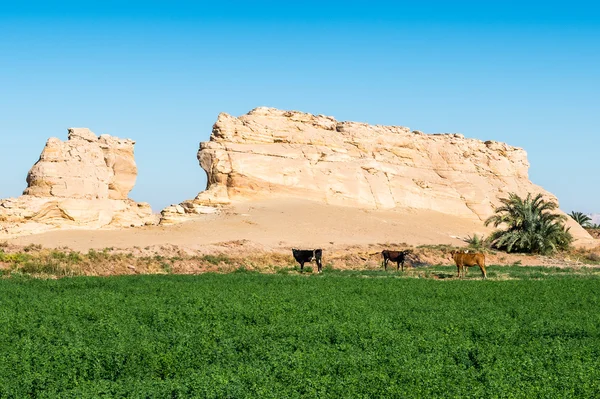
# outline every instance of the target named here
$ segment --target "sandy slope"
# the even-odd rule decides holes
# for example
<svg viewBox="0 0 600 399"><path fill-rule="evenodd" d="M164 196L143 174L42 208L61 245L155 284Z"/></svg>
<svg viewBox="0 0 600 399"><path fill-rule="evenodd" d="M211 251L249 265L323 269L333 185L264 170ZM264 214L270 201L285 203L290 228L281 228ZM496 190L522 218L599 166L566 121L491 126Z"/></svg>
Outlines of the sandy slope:
<svg viewBox="0 0 600 399"><path fill-rule="evenodd" d="M116 230L63 230L11 239L10 243L21 245L40 244L46 247L67 247L80 251L110 247L121 248L143 247L170 244L196 251L212 244L238 240L247 240L264 250L281 250L293 247L308 247L339 248L351 245L365 245L377 243L436 244L465 245L460 238L474 233L487 235L492 229L484 227L482 222L454 217L432 211L412 210L390 210L386 211L368 210L327 205L310 201L278 199L258 202L246 202L235 205L230 211L220 215L204 215L188 222L172 226L154 226Z"/></svg>

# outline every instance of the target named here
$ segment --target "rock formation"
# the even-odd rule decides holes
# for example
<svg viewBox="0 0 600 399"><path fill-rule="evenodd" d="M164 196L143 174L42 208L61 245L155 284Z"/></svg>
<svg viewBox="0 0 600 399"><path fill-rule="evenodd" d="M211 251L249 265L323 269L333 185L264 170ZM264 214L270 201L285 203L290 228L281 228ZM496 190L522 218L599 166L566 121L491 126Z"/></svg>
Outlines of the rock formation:
<svg viewBox="0 0 600 399"><path fill-rule="evenodd" d="M0 200L0 234L11 235L41 232L58 228L89 228L138 226L155 223L155 217L148 203L137 203L127 197L134 185L137 174L137 169L134 159L134 141L105 135L98 137L87 128L70 128L67 142L51 137L42 152L40 158L28 173L27 180L28 185L21 197Z"/></svg>
<svg viewBox="0 0 600 399"><path fill-rule="evenodd" d="M163 209L161 223L173 223L195 214L236 201L269 198L297 197L332 204L376 209L405 208L427 209L463 217L484 220L492 214L499 198L506 197L512 192L522 195L541 192L549 199L556 200L555 196L529 181L527 155L524 150L498 142L464 138L462 134L427 134L404 127L372 125L354 122L339 122L332 117L260 107L238 118L221 112L213 128L210 141L200 143L198 159L207 176L207 188L194 199ZM579 226L572 225L575 235L589 237Z"/></svg>

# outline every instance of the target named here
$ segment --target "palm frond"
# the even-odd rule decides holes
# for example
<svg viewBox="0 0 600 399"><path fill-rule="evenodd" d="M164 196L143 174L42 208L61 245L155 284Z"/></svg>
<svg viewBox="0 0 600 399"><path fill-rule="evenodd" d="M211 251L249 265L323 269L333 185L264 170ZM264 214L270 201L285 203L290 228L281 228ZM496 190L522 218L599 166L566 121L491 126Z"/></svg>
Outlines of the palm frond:
<svg viewBox="0 0 600 399"><path fill-rule="evenodd" d="M564 227L565 216L554 212L558 207L556 202L544 199L541 193L533 197L529 193L524 200L515 193L510 193L508 197L500 199L501 205L495 209L495 214L491 216L485 221L485 225L493 224L495 228L503 224L505 228L494 231L488 238L493 247L511 252L524 252L546 254L550 254L569 247L573 240L568 228Z"/></svg>
<svg viewBox="0 0 600 399"><path fill-rule="evenodd" d="M591 217L581 212L572 211L569 215L572 218L580 225L583 227L590 227L592 221Z"/></svg>

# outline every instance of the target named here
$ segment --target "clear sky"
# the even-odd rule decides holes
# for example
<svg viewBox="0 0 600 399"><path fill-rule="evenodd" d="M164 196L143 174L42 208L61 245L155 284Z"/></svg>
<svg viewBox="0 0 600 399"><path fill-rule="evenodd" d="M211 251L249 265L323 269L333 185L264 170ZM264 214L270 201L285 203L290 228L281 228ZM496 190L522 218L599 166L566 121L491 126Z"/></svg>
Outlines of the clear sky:
<svg viewBox="0 0 600 399"><path fill-rule="evenodd" d="M600 212L598 173L600 94L600 7L593 2L511 1L301 1L76 1L0 1L0 198L21 195L27 172L37 159L48 137L66 138L68 127L89 127L94 133L136 139L135 153L140 175L130 197L150 203L155 211L190 198L205 188L206 178L196 159L199 141L207 141L219 111L239 116L260 105L334 116L340 120L407 126L427 133L460 132L467 137L496 140L523 148L529 153L530 179L558 196L563 211Z"/></svg>

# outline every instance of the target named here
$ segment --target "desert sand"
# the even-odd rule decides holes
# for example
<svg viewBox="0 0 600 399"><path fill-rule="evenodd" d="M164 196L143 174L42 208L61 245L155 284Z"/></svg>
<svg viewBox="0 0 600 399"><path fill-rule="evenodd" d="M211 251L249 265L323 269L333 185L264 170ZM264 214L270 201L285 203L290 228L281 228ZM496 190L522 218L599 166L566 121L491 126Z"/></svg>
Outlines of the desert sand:
<svg viewBox="0 0 600 399"><path fill-rule="evenodd" d="M79 251L86 251L90 249L146 247L150 246L175 245L183 249L205 252L220 244L238 240L245 240L257 249L272 251L283 251L295 247L334 249L350 246L363 246L388 243L413 245L434 244L466 245L463 239L475 233L487 235L493 229L484 227L482 222L425 210L372 210L330 205L297 199L278 199L237 203L221 214L200 215L184 223L168 226L150 226L120 229L88 230L60 230L10 239L9 243L19 245L38 244L50 248L66 247Z"/></svg>
<svg viewBox="0 0 600 399"><path fill-rule="evenodd" d="M74 250L84 253L94 249L112 253L132 255L139 259L160 256L183 259L172 264L171 272L181 274L231 271L240 266L273 273L277 266L288 267L295 264L290 249L294 247L307 249L320 248L324 250L324 262L336 269L376 269L381 267L381 249L414 249L411 260L423 265L441 264L451 266L450 273L455 269L448 249L439 245L443 244L459 247L467 246L465 239L474 234L487 236L492 230L480 221L431 211L410 209L376 210L337 206L297 199L276 199L235 203L220 214L199 215L179 224L92 230L58 230L6 240L5 250L19 251L32 244L48 249ZM537 255L495 253L486 254L487 265L512 264L580 267L585 253L578 252L552 257ZM158 268L131 260L132 266L127 262L98 264L81 272L90 275L105 275L165 272ZM235 260L231 265L213 265L198 261L197 256L222 254ZM598 240L577 240L576 246L585 246L598 253Z"/></svg>

